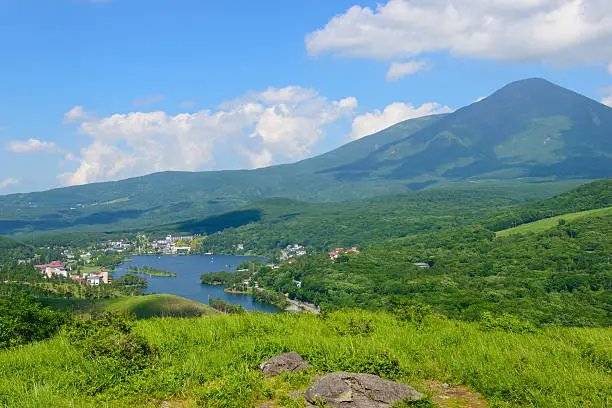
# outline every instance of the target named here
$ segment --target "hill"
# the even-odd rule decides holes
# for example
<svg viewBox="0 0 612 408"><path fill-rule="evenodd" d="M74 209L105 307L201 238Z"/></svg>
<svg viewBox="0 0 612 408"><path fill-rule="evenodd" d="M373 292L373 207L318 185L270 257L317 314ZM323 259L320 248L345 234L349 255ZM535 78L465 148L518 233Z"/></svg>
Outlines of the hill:
<svg viewBox="0 0 612 408"><path fill-rule="evenodd" d="M165 294L153 294L142 296L126 296L115 298L99 300L80 300L58 299L44 299L42 303L60 310L74 312L80 315L89 314L96 312L120 312L134 314L137 318L164 317L190 317L214 315L220 314L216 310L206 305L187 299L177 296Z"/></svg>
<svg viewBox="0 0 612 408"><path fill-rule="evenodd" d="M196 173L168 172L114 182L91 184L36 193L1 196L0 234L27 233L33 231L107 231L163 224L229 211L253 202L272 197L281 197L304 201L345 201L398 193L434 186L446 186L469 181L546 181L562 179L589 179L612 176L612 108L541 79L530 79L509 84L482 101L470 105L450 114L410 120L346 145L326 154L296 163L254 170L206 172Z"/></svg>
<svg viewBox="0 0 612 408"><path fill-rule="evenodd" d="M242 243L245 249L259 254L272 253L288 245L298 243L323 251L336 247L350 247L358 244L361 248L373 246L388 239L453 227L464 226L486 217L504 213L505 208L513 208L523 202L538 200L555 195L574 186L574 182L538 184L519 184L500 186L475 185L440 189L433 189L355 201L332 203L312 203L279 198L265 200L248 205L238 210L205 218L164 225L149 229L150 233L200 233L208 236L205 242L205 249L220 253L231 253L236 243Z"/></svg>
<svg viewBox="0 0 612 408"><path fill-rule="evenodd" d="M531 332L509 322L469 323L443 319L428 315L418 322L405 320L397 314L344 311L324 316L280 314L249 314L186 319L155 319L138 321L131 334L120 336L142 346L137 351L127 352L132 343L119 343L114 349L125 350L125 354L105 348L104 338L88 337L92 345L73 342L74 334L64 332L52 339L0 352L0 405L24 407L63 406L98 407L192 406L246 408L273 401L279 406L298 407L288 396L293 391L307 388L314 380L310 377L336 371L366 372L410 384L433 400L446 383L480 393L491 406L517 407L527 405L545 407L605 406L612 384L610 374L610 333L609 329L563 328L547 328ZM307 372L265 379L258 368L259 364L271 357L290 350L298 351L313 367ZM460 398L453 400L460 407L476 406ZM423 403L421 407L434 407Z"/></svg>
<svg viewBox="0 0 612 408"><path fill-rule="evenodd" d="M4 236L0 236L0 265L5 262L17 259L23 259L30 258L33 254L33 249L27 245L17 240Z"/></svg>
<svg viewBox="0 0 612 408"><path fill-rule="evenodd" d="M571 213L584 211L612 206L612 178L608 178L589 183L542 201L514 206L485 222L486 226L494 231L498 231L518 226L519 225L567 213Z"/></svg>
<svg viewBox="0 0 612 408"><path fill-rule="evenodd" d="M557 225L562 225L569 221L573 221L587 217L596 217L612 215L612 207L606 207L606 208L583 211L580 212L568 213L557 216L519 225L519 226L496 232L496 236L504 236L534 232L539 233L547 230Z"/></svg>
<svg viewBox="0 0 612 408"><path fill-rule="evenodd" d="M320 212L318 222L304 215L283 221L253 224L210 237L214 242L223 241L225 235L243 242L265 248L283 242L272 240L307 236L324 251L344 242L351 244L363 242L361 254L348 254L333 261L325 254L295 258L296 262L276 269L259 266L256 277L261 287L319 305L325 310L351 307L392 310L400 305L419 308L432 307L437 313L464 320L477 320L485 312L513 314L536 325L573 325L606 326L612 324L612 315L608 306L612 301L611 271L609 261L612 248L612 214L607 207L597 208L609 202L607 187L612 180L600 180L539 202L506 206L499 202L499 195L469 195L439 196L437 201L426 199L431 192L448 193L452 190L435 190L420 193L421 208L411 207L413 203L390 200L387 207L382 203L351 212L339 213L337 217ZM525 209L538 208L542 215L576 206L591 211L585 216L567 220L526 235L518 234L497 237L494 231L485 227L490 221ZM490 217L495 211L502 215Z"/></svg>

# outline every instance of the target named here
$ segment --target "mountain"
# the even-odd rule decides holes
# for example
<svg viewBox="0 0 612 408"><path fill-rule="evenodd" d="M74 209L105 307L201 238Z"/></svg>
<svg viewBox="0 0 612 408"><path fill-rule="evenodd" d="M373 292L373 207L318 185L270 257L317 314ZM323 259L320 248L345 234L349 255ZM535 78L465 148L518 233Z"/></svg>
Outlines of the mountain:
<svg viewBox="0 0 612 408"><path fill-rule="evenodd" d="M322 155L295 163L254 170L203 172L166 172L114 182L98 183L27 194L16 194L0 197L0 234L66 230L113 230L157 225L216 214L238 208L252 202L276 196L305 201L346 201L458 183L492 181L501 182L604 178L612 176L612 109L595 101L541 79L528 79L507 85L487 98L451 113L406 121Z"/></svg>
<svg viewBox="0 0 612 408"><path fill-rule="evenodd" d="M612 174L612 109L595 101L541 79L529 79L509 84L486 99L463 108L402 139L392 142L361 159L345 165L324 170L343 180L377 177L405 180L413 179L427 181L448 179L542 177L573 178L594 178L607 177Z"/></svg>

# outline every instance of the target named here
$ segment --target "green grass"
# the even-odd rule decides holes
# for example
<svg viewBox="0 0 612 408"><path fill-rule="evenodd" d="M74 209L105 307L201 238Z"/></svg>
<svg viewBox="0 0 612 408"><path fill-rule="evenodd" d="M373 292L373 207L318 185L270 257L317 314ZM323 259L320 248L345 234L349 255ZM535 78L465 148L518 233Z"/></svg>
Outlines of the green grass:
<svg viewBox="0 0 612 408"><path fill-rule="evenodd" d="M83 265L85 266L81 266L81 274L86 274L99 271L106 270L106 268L100 266L94 265Z"/></svg>
<svg viewBox="0 0 612 408"><path fill-rule="evenodd" d="M154 317L190 317L220 314L216 310L204 304L174 295L164 294L153 294L155 295L135 296L125 296L116 298L95 300L83 300L53 299L45 300L44 303L57 309L73 312L78 314L85 315L98 311L122 312L133 313L140 319Z"/></svg>
<svg viewBox="0 0 612 408"><path fill-rule="evenodd" d="M148 368L131 375L122 375L119 367L102 358L92 358L70 344L64 335L39 343L0 352L0 407L128 407L161 406L161 401L169 401L174 406L193 406L249 408L266 401L284 402L279 406L288 406L287 392L308 387L313 381L310 375L342 370L368 372L410 384L425 393L430 380L454 384L464 384L479 392L495 407L609 407L612 384L612 332L606 328L547 328L524 334L482 330L478 324L455 321L429 316L419 325L398 320L390 314L355 311L343 311L323 316L255 313L183 319L151 319L138 321L135 331L159 347L159 354ZM264 380L257 365L271 356L294 349L314 366L309 373Z"/></svg>
<svg viewBox="0 0 612 408"><path fill-rule="evenodd" d="M586 217L600 217L610 215L612 215L612 207L607 207L598 209L564 214L557 216L543 219L529 223L524 224L511 228L496 232L496 236L506 236L514 234L535 233L540 233L545 231L558 225L560 220L563 220L567 222Z"/></svg>

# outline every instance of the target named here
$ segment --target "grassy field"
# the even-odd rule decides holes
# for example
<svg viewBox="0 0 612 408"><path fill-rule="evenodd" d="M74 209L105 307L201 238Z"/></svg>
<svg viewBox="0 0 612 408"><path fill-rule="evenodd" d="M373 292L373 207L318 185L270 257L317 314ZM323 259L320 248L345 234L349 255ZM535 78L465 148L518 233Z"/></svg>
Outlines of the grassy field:
<svg viewBox="0 0 612 408"><path fill-rule="evenodd" d="M520 225L516 227L496 232L496 236L506 236L514 234L519 234L532 232L535 233L540 233L558 225L560 220L568 222L581 218L594 216L597 217L612 215L612 207L598 209L565 214Z"/></svg>
<svg viewBox="0 0 612 408"><path fill-rule="evenodd" d="M216 310L204 304L177 296L166 294L153 294L155 295L135 296L127 296L108 299L90 300L49 299L42 302L57 309L74 312L80 315L90 314L96 311L127 312L135 314L137 318L164 317L190 317L220 314Z"/></svg>
<svg viewBox="0 0 612 408"><path fill-rule="evenodd" d="M123 371L125 361L88 354L71 344L66 333L50 340L0 352L0 406L17 407L138 407L153 406L186 407L195 406L249 408L271 400L279 406L298 407L287 398L288 392L305 388L313 382L312 375L338 371L368 372L407 383L432 397L431 382L465 385L483 395L492 407L598 407L611 406L612 332L606 328L547 328L525 333L513 333L497 330L486 330L477 323L457 322L429 315L422 323L406 322L389 314L354 311L342 311L326 315L261 314L225 315L185 319L151 319L138 321L134 331L156 347L158 352L146 368L130 373ZM258 364L274 355L294 349L314 366L306 373L265 379L258 370Z"/></svg>

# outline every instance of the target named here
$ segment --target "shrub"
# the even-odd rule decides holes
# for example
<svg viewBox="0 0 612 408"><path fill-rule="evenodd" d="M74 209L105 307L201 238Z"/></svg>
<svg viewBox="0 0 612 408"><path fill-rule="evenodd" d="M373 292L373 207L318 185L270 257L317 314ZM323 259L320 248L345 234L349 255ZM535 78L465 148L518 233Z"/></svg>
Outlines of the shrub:
<svg viewBox="0 0 612 408"><path fill-rule="evenodd" d="M505 313L501 316L495 317L489 312L485 312L481 314L480 327L483 330L501 330L506 332L521 333L531 333L535 331L534 327L530 322L526 322L511 314Z"/></svg>
<svg viewBox="0 0 612 408"><path fill-rule="evenodd" d="M0 348L5 348L24 344L48 338L55 334L59 329L68 319L66 314L55 311L36 302L33 297L25 294L20 294L4 299L0 299Z"/></svg>
<svg viewBox="0 0 612 408"><path fill-rule="evenodd" d="M109 359L121 374L129 374L148 367L156 355L158 350L157 346L150 345L144 337L132 332L134 324L134 317L125 314L105 312L104 314L87 319L77 319L65 330L69 341L91 357L98 359Z"/></svg>

